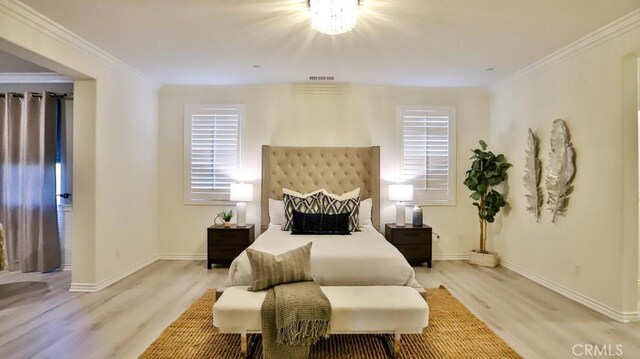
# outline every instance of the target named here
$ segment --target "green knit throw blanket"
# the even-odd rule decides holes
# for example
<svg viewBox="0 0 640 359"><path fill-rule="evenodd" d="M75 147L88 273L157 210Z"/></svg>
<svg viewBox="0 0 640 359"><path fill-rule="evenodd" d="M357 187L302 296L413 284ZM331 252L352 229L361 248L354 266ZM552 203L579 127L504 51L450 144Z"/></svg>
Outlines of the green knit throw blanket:
<svg viewBox="0 0 640 359"><path fill-rule="evenodd" d="M329 336L330 328L331 307L330 303L316 282L308 281L278 285L269 289L263 302L261 310L263 339L263 355L264 359L279 358L308 358L310 346L316 343L320 338Z"/></svg>

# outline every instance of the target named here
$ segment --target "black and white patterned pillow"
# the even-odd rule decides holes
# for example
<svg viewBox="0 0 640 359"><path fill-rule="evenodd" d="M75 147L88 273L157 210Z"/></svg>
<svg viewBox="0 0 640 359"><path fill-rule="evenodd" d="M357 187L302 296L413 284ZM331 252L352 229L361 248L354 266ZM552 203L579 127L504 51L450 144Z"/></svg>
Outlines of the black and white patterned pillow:
<svg viewBox="0 0 640 359"><path fill-rule="evenodd" d="M326 195L322 195L322 213L332 215L344 213L350 213L349 218L349 231L352 232L358 230L359 226L359 216L360 196L356 197L342 200L336 199Z"/></svg>
<svg viewBox="0 0 640 359"><path fill-rule="evenodd" d="M317 192L306 197L299 197L287 193L283 194L284 207L285 213L285 219L281 230L288 231L292 229L293 210L295 210L304 213L321 213L322 199L323 195L321 192Z"/></svg>

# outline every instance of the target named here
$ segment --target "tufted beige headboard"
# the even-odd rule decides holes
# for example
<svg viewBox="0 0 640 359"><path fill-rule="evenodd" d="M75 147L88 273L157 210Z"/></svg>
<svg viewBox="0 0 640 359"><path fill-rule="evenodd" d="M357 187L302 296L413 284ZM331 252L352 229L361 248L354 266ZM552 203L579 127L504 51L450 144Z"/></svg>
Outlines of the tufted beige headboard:
<svg viewBox="0 0 640 359"><path fill-rule="evenodd" d="M268 198L282 199L282 188L285 187L302 193L306 193L317 189L324 188L336 194L341 194L359 187L361 188L361 199L372 198L373 203L372 216L372 222L375 228L379 230L380 210L380 146L366 147L279 147L264 145L262 151L261 232L267 229L269 221L268 206Z"/></svg>

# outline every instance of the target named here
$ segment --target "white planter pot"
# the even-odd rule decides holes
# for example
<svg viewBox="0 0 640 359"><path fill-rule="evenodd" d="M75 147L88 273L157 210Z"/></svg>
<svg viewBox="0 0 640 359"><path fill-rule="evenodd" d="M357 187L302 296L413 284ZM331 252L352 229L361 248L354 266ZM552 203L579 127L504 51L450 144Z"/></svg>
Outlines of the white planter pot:
<svg viewBox="0 0 640 359"><path fill-rule="evenodd" d="M471 250L469 257L469 262L472 264L484 266L494 268L499 264L499 258L498 254L494 252L482 253L475 250Z"/></svg>

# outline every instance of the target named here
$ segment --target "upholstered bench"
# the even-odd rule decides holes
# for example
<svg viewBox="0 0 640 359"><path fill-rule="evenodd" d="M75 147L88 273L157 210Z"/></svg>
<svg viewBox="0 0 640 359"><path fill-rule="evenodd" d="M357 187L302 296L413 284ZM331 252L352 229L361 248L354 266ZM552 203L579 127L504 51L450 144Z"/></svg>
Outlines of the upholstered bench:
<svg viewBox="0 0 640 359"><path fill-rule="evenodd" d="M428 324L429 310L427 303L420 293L415 289L410 287L390 286L344 286L339 287L320 287L332 305L331 325L331 334L394 334L394 344L391 351L395 358L399 353L401 341L401 334L421 333ZM247 353L247 333L261 333L261 306L267 291L254 292L248 291L247 287L231 287L226 289L213 306L213 325L220 333L241 333L241 350L244 357Z"/></svg>

